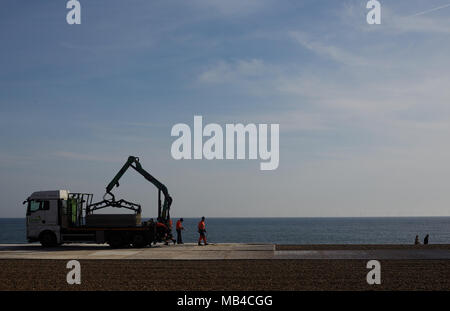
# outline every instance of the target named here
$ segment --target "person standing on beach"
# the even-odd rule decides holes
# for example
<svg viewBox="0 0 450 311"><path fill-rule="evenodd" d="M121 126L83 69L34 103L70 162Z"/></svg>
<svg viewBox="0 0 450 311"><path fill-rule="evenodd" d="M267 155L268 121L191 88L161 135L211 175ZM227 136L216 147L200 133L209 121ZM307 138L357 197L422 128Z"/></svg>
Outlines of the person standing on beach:
<svg viewBox="0 0 450 311"><path fill-rule="evenodd" d="M206 240L206 230L205 217L202 217L201 221L198 224L198 231L200 235L198 242L198 245L202 245L201 243L202 239L204 241L204 245L208 245L207 241Z"/></svg>
<svg viewBox="0 0 450 311"><path fill-rule="evenodd" d="M177 239L177 244L185 244L182 241L182 235L181 231L184 230L182 223L184 220L185 219L181 218L177 221L176 225Z"/></svg>
<svg viewBox="0 0 450 311"><path fill-rule="evenodd" d="M419 240L419 236L417 234L415 238L415 243L413 244L418 245L420 244Z"/></svg>
<svg viewBox="0 0 450 311"><path fill-rule="evenodd" d="M427 245L429 242L429 234L427 234L424 239L424 243L422 244Z"/></svg>

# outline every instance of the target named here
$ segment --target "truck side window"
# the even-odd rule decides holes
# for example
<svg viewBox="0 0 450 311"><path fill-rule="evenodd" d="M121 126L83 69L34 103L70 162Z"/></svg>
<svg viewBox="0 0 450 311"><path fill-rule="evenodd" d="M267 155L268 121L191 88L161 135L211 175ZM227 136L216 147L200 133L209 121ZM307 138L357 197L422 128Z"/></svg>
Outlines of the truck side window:
<svg viewBox="0 0 450 311"><path fill-rule="evenodd" d="M40 207L41 210L49 210L50 206L50 202L48 201L42 201Z"/></svg>

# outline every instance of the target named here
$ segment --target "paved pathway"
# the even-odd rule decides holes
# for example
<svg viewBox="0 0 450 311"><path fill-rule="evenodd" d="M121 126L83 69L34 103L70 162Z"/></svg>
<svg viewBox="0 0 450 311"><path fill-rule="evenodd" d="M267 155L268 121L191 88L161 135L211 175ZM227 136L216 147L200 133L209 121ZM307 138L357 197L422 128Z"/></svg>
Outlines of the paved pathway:
<svg viewBox="0 0 450 311"><path fill-rule="evenodd" d="M440 249L385 249L363 250L295 250L275 251L275 246L271 244L247 244L227 243L225 244L213 244L206 246L197 246L196 244L172 245L167 246L159 245L155 247L138 249L133 248L119 249L111 249L108 245L86 244L71 244L53 248L43 248L38 244L0 244L0 259L162 259L185 260L196 260L209 259L213 260L228 259L450 259L450 250Z"/></svg>

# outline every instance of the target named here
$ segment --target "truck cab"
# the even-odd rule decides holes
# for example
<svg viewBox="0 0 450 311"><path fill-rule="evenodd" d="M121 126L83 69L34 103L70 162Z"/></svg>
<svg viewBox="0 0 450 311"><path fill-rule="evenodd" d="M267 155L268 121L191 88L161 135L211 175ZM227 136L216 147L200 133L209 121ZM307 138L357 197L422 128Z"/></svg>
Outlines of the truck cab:
<svg viewBox="0 0 450 311"><path fill-rule="evenodd" d="M26 220L27 228L27 240L30 242L40 241L47 246L60 244L61 240L60 234L61 230L60 222L62 210L67 210L67 205L69 198L69 191L65 190L56 190L52 191L41 191L35 192L25 201L27 204Z"/></svg>

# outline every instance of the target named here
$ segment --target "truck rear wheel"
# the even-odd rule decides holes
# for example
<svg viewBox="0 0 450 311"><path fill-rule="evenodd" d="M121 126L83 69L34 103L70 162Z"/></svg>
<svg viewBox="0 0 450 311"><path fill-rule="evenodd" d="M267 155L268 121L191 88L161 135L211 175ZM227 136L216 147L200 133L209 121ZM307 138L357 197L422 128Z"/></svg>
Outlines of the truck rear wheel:
<svg viewBox="0 0 450 311"><path fill-rule="evenodd" d="M125 244L124 238L122 235L118 234L113 234L109 237L108 242L108 244L113 248L119 248L124 246Z"/></svg>
<svg viewBox="0 0 450 311"><path fill-rule="evenodd" d="M45 231L40 235L40 239L39 240L42 246L45 247L52 247L57 246L57 241L56 237L54 233L50 231Z"/></svg>
<svg viewBox="0 0 450 311"><path fill-rule="evenodd" d="M136 234L135 236L134 234L132 245L136 248L141 248L147 245L148 244L145 238L142 234Z"/></svg>

